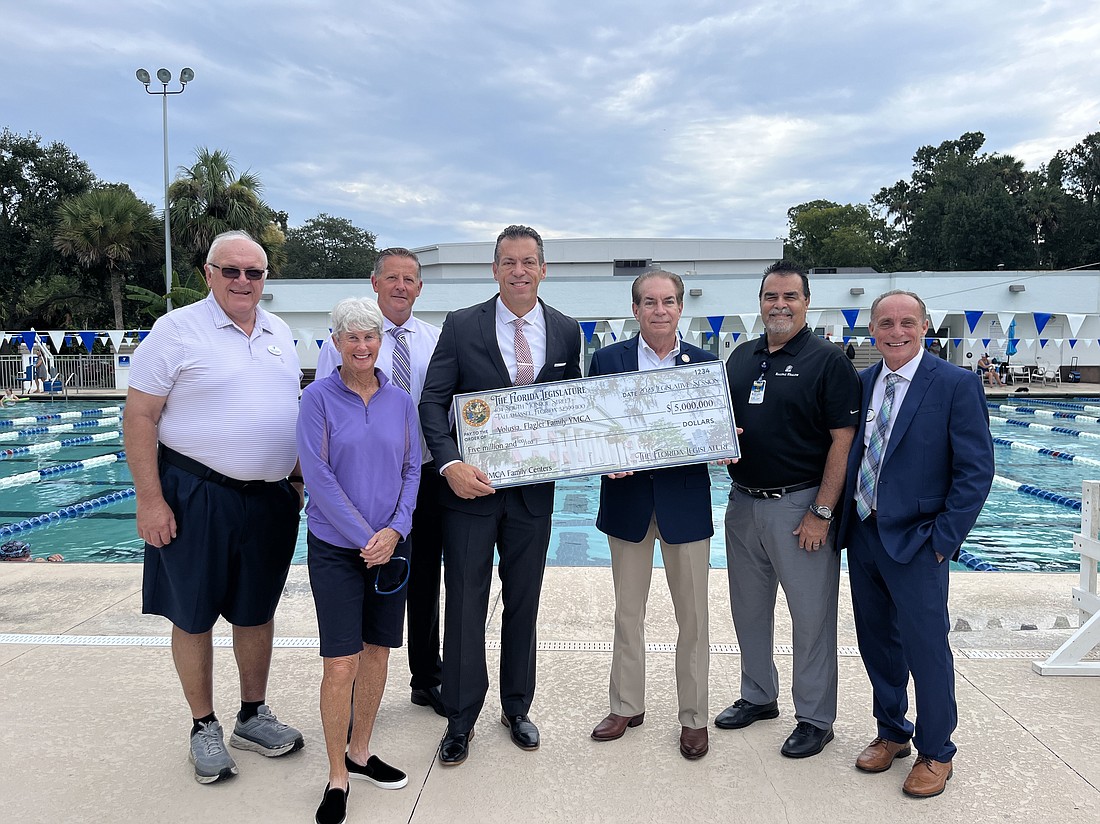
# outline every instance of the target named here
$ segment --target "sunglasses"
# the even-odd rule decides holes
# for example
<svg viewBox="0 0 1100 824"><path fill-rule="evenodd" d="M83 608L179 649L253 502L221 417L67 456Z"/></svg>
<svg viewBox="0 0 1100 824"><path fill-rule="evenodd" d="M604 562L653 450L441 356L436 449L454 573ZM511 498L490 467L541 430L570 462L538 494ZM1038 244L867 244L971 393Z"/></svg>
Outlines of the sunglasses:
<svg viewBox="0 0 1100 824"><path fill-rule="evenodd" d="M248 280L253 281L262 279L267 273L267 269L257 269L251 268L243 270L235 267L222 267L215 264L207 264L220 271L223 277L230 279L238 279L242 272Z"/></svg>

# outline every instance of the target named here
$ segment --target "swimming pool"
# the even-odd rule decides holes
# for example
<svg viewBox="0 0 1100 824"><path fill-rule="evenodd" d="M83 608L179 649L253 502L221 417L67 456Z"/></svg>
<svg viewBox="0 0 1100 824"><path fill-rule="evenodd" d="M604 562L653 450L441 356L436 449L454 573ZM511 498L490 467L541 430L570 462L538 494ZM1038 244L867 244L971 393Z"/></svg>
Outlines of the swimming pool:
<svg viewBox="0 0 1100 824"><path fill-rule="evenodd" d="M133 562L142 560L143 549L134 527L135 506L130 475L125 462L117 406L91 402L24 402L0 411L0 535L13 525L26 525L14 536L30 544L35 557L60 552L70 562ZM1079 568L1071 537L1079 530L1080 513L1057 502L1016 491L1010 484L1027 484L1069 499L1080 499L1082 480L1100 477L1100 399L1075 399L1060 406L1038 398L1027 401L1032 412L1017 412L990 402L994 438L1015 442L1016 446L998 445L995 450L999 480L962 549L1000 570L1063 571ZM594 527L598 504L598 478L564 480L557 485L553 530L547 563L559 566L610 565L606 537ZM722 524L730 483L724 470L712 469L712 493L716 530L711 547L711 566L726 567ZM1079 457L1075 460L1029 452L1028 448L1048 448ZM305 562L305 527L303 522L294 562ZM75 412L73 417L29 421L24 419ZM1078 436L1038 428L1056 426L1085 434ZM1030 427L998 422L998 418L1034 424Z"/></svg>

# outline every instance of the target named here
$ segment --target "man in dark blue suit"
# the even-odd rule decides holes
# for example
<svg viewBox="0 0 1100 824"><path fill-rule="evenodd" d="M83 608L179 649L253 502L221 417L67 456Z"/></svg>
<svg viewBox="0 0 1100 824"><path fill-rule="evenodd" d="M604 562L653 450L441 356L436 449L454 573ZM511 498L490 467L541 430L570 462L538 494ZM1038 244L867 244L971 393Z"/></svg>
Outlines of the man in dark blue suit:
<svg viewBox="0 0 1100 824"><path fill-rule="evenodd" d="M663 469L615 473L602 478L597 528L608 536L616 601L613 655L610 678L610 714L592 731L592 738L600 742L621 738L627 728L639 726L645 718L645 667L644 618L652 574L654 543L659 539L678 626L676 672L681 732L679 750L686 759L698 759L707 753L709 649L708 588L710 539L713 529L708 466L704 463ZM636 337L602 348L593 355L589 376L666 368L717 359L714 355L678 339L677 329L683 306L684 284L677 274L652 270L638 277L632 285L632 308L641 330Z"/></svg>
<svg viewBox="0 0 1100 824"><path fill-rule="evenodd" d="M846 546L858 643L873 689L873 708L878 734L856 760L858 770L880 773L911 752L911 737L919 755L902 787L912 797L930 797L942 793L952 772L956 748L950 739L957 722L948 610L949 564L977 519L993 481L994 458L983 389L978 376L923 352L922 342L929 325L925 304L915 293L894 290L881 295L873 302L869 329L885 361L861 372L863 421L848 459L845 503L840 526L840 542ZM906 720L908 675L913 677L917 708L915 725Z"/></svg>
<svg viewBox="0 0 1100 824"><path fill-rule="evenodd" d="M547 274L542 240L533 228L508 226L498 237L492 269L500 292L487 302L448 314L426 374L419 407L423 435L446 482L441 489L445 595L442 701L448 717L448 728L438 754L442 765L463 764L488 687L485 647L485 628L495 546L498 552L504 609L501 628L500 682L501 722L509 727L513 742L525 751L539 748L539 732L528 716L535 688L536 622L553 509L554 483L540 483L495 490L484 473L462 460L448 416L454 394L580 377L580 328L576 321L538 300L538 287Z"/></svg>

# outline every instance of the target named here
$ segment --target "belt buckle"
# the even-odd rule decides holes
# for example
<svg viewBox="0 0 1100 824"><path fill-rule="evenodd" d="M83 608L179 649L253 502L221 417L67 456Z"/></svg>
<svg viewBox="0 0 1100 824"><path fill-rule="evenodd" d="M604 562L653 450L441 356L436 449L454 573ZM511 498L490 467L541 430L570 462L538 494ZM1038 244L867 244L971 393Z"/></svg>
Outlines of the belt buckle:
<svg viewBox="0 0 1100 824"><path fill-rule="evenodd" d="M761 490L762 496L767 499L774 499L776 500L781 499L783 494L782 491L777 491Z"/></svg>

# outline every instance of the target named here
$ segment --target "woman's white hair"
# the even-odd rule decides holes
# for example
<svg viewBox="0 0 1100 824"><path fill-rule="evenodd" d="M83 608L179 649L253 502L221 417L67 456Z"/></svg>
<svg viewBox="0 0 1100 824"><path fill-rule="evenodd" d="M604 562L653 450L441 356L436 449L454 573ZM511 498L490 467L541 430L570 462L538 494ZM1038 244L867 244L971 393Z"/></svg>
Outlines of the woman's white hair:
<svg viewBox="0 0 1100 824"><path fill-rule="evenodd" d="M383 316L376 302L368 298L357 298L353 297L343 299L335 305L331 313L333 335L337 337L344 332L352 331L375 332L380 338L383 333Z"/></svg>

